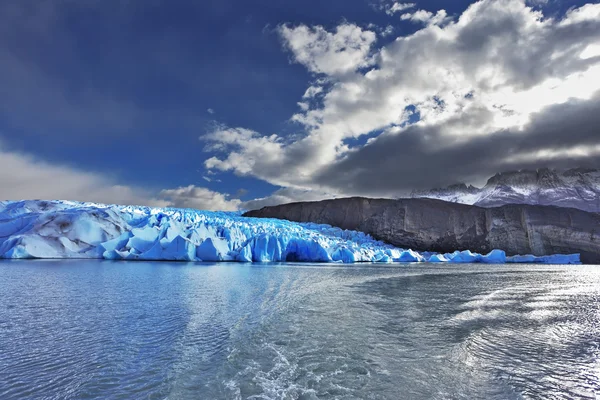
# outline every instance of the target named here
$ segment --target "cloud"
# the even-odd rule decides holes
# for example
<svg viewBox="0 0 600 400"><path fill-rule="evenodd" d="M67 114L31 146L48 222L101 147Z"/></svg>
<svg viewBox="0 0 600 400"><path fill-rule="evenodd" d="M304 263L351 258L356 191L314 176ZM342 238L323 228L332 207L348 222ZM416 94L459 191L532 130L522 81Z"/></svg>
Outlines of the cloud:
<svg viewBox="0 0 600 400"><path fill-rule="evenodd" d="M439 25L430 21L413 34L400 37L378 49L371 49L372 40L362 41L361 50L352 52L352 57L338 55L331 43L340 31L327 32L321 27L286 28L282 36L297 61L306 66L309 71L327 74L329 81L319 95L319 102L303 109L290 119L304 127L304 134L291 140L281 135L266 135L241 128L221 129L211 135L211 148L219 148L222 153L205 161L206 168L253 176L282 187L327 192L335 195L391 193L413 185L429 185L442 181L452 183L457 176L471 179L497 171L482 170L465 161L465 157L481 158L473 153L475 144L485 143L489 149L484 154L511 148L504 139L510 138L531 151L531 162L566 163L566 158L558 156L553 146L544 153L535 152L529 138L539 141L537 148L544 149L544 138L535 127L541 124L539 120L549 109L565 114L573 103L580 107L595 103L595 94L600 88L600 58L586 49L600 42L600 5L592 4L572 9L563 18L545 18L541 11L532 9L522 0L483 0L469 6L462 14ZM581 143L578 135L561 135L559 145L575 154ZM562 125L566 132L584 129L577 119L567 118ZM511 167L510 159L491 157L495 168ZM445 154L454 154L456 164L466 163L470 168L447 165ZM353 25L354 37L364 37L365 32ZM378 149L387 156L378 160L374 149ZM586 157L576 157L571 162L583 163ZM496 147L492 139L502 144ZM434 15L447 16L440 11Z"/></svg>
<svg viewBox="0 0 600 400"><path fill-rule="evenodd" d="M367 26L368 30L375 31L378 35L382 37L386 37L390 36L394 33L395 29L394 26L390 25L383 27L373 23L369 23Z"/></svg>
<svg viewBox="0 0 600 400"><path fill-rule="evenodd" d="M414 3L401 3L395 2L390 6L386 7L386 12L388 15L392 15L398 12L415 7L417 5Z"/></svg>
<svg viewBox="0 0 600 400"><path fill-rule="evenodd" d="M212 178L211 178L207 176L202 176L202 180L203 179L208 182L210 183L211 182L221 182L221 180L220 179Z"/></svg>
<svg viewBox="0 0 600 400"><path fill-rule="evenodd" d="M568 11L565 19L560 22L560 25L564 26L568 25L579 24L587 22L596 23L600 20L600 4L592 4L590 3L578 8L572 8Z"/></svg>
<svg viewBox="0 0 600 400"><path fill-rule="evenodd" d="M294 26L283 25L279 27L279 32L284 41L285 47L291 51L295 61L306 66L311 72L329 75L338 75L351 72L360 67L364 67L369 65L368 55L372 44L376 41L376 35L373 31L363 30L355 24L344 23L338 26L334 33L327 32L322 26L309 27L304 25Z"/></svg>
<svg viewBox="0 0 600 400"><path fill-rule="evenodd" d="M430 125L417 123L402 129L390 129L367 145L348 155L342 160L324 169L314 180L341 190L351 190L357 193L392 197L404 195L414 189L427 189L459 182L473 182L501 171L537 168L550 165L556 168L567 168L577 166L600 167L600 112L600 90L591 100L572 100L562 104L550 106L531 116L531 121L522 128L501 129L484 135L478 135L465 140L448 141L445 137L445 130L477 130L480 125L486 125L491 115L488 110L482 108L466 114L462 114L438 124Z"/></svg>
<svg viewBox="0 0 600 400"><path fill-rule="evenodd" d="M281 139L275 135L267 136L262 136L256 132L248 129L219 127L214 131L200 137L201 141L208 142L204 150L226 155L224 158L212 157L205 161L205 167L210 170L213 169L224 171L234 170L240 176L251 175L254 170L262 170L267 172L271 165L276 165L278 168L280 163L279 156L281 155L283 143ZM278 175L281 171L270 171L273 176Z"/></svg>
<svg viewBox="0 0 600 400"><path fill-rule="evenodd" d="M418 10L413 13L406 13L401 15L401 20L409 20L413 22L418 22L423 23L429 25L440 25L446 23L451 19L447 15L446 11L442 9L434 13L424 10Z"/></svg>
<svg viewBox="0 0 600 400"><path fill-rule="evenodd" d="M394 27L390 25L389 25L382 31L380 32L381 36L386 37L392 35L394 32Z"/></svg>
<svg viewBox="0 0 600 400"><path fill-rule="evenodd" d="M209 114L214 114L215 112L212 108L208 108L207 111Z"/></svg>
<svg viewBox="0 0 600 400"><path fill-rule="evenodd" d="M83 171L63 165L56 165L45 162L26 154L10 152L0 147L0 199L5 200L40 199L57 199L87 201L114 204L124 204L158 206L166 206L168 203L161 199L156 198L148 191L144 189L120 184L100 174Z"/></svg>
<svg viewBox="0 0 600 400"><path fill-rule="evenodd" d="M302 97L304 99L310 99L323 92L323 87L316 85L312 85L307 89Z"/></svg>
<svg viewBox="0 0 600 400"><path fill-rule="evenodd" d="M240 205L240 209L245 210L255 210L263 207L302 201L316 201L333 198L337 197L332 193L309 190L305 190L292 188L280 188L270 195L262 198L255 199L241 203Z"/></svg>
<svg viewBox="0 0 600 400"><path fill-rule="evenodd" d="M169 202L170 206L184 208L191 208L203 210L237 211L241 202L239 199L230 199L228 195L212 191L205 188L188 185L190 186L162 190L159 194L159 196Z"/></svg>
<svg viewBox="0 0 600 400"><path fill-rule="evenodd" d="M99 173L90 172L64 165L57 165L40 160L30 155L8 151L0 147L0 200L49 199L55 199L127 205L143 205L157 207L164 207L168 206L194 208L206 210L237 210L242 201L235 199L229 199L228 195L212 191L208 189L192 186L161 190L159 193L140 187L121 184L116 180Z"/></svg>

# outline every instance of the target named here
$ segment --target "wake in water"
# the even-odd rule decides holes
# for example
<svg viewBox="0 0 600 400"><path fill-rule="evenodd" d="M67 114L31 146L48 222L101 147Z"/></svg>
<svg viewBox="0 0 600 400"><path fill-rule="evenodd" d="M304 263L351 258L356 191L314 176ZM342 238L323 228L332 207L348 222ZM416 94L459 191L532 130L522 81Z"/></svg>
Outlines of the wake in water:
<svg viewBox="0 0 600 400"><path fill-rule="evenodd" d="M244 350L236 349L223 375L234 375L225 381L223 395L239 398L273 399L280 398L455 398L585 398L593 399L600 386L600 357L597 340L600 334L600 317L597 311L600 277L596 271L579 275L573 271L540 270L525 272L513 270L491 271L481 274L471 270L455 272L435 270L422 273L391 274L387 276L350 278L343 284L350 290L337 290L335 303L326 292L289 312L285 320L280 319L257 337L244 342ZM213 385L222 386L218 378Z"/></svg>
<svg viewBox="0 0 600 400"><path fill-rule="evenodd" d="M134 263L89 261L27 261L7 264L0 262L0 376L0 399L48 397L107 398L159 398L318 399L327 398L422 399L593 398L600 385L598 338L600 334L600 271L591 267L521 267L466 265L445 267L439 265L399 266L274 265Z"/></svg>
<svg viewBox="0 0 600 400"><path fill-rule="evenodd" d="M600 386L600 355L598 338L600 334L600 319L597 312L599 296L598 282L594 279L592 283L580 279L573 282L558 283L549 282L536 288L526 285L498 290L465 304L466 309L449 322L457 326L481 324L482 328L472 332L459 347L457 361L486 373L486 379L499 381L513 392L532 398L584 398L595 399Z"/></svg>

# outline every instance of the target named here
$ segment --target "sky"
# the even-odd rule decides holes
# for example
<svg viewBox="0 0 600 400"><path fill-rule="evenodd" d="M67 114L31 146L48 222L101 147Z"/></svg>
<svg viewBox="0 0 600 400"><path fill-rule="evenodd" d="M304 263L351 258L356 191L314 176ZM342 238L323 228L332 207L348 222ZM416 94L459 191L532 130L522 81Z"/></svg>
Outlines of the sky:
<svg viewBox="0 0 600 400"><path fill-rule="evenodd" d="M222 210L250 209L286 202L350 196L401 197L416 189L427 189L462 182L479 185L499 171L542 168L600 167L600 6L599 2L548 0L417 1L408 3L382 0L236 0L1 0L0 11L0 199L57 199Z"/></svg>

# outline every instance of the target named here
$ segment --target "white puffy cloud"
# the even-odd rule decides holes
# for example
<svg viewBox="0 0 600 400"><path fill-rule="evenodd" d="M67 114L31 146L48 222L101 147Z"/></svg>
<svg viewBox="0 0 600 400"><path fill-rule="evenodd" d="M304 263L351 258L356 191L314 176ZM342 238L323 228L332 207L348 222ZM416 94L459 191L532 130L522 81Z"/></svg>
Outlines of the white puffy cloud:
<svg viewBox="0 0 600 400"><path fill-rule="evenodd" d="M159 194L159 196L169 202L170 206L184 208L191 208L203 210L237 211L241 202L239 199L230 199L228 195L212 191L206 188L189 185L190 186L162 190Z"/></svg>
<svg viewBox="0 0 600 400"><path fill-rule="evenodd" d="M303 96L301 97L304 99L310 99L323 92L323 88L321 86L315 85L311 85L305 92Z"/></svg>
<svg viewBox="0 0 600 400"><path fill-rule="evenodd" d="M392 15L398 12L406 10L414 7L417 5L414 3L401 3L395 2L390 6L386 7L386 12L388 15Z"/></svg>
<svg viewBox="0 0 600 400"><path fill-rule="evenodd" d="M574 24L579 24L590 21L592 22L600 20L600 4L595 4L590 3L578 8L573 8L568 11L566 17L560 23L562 26Z"/></svg>
<svg viewBox="0 0 600 400"><path fill-rule="evenodd" d="M255 170L262 170L266 172L272 164L280 167L282 153L283 143L281 139L275 135L267 136L263 136L251 130L242 128L229 128L221 127L216 130L199 138L207 143L205 150L226 154L225 158L212 157L205 161L205 167L210 170L214 169L222 171L234 170L238 175L252 175Z"/></svg>
<svg viewBox="0 0 600 400"><path fill-rule="evenodd" d="M376 40L376 35L373 31L364 30L353 24L345 23L338 26L334 33L328 32L321 26L311 27L301 25L293 27L282 25L279 29L280 34L284 40L285 46L292 52L295 61L306 66L311 72L332 75L344 74L369 65L368 56L372 45Z"/></svg>
<svg viewBox="0 0 600 400"><path fill-rule="evenodd" d="M421 9L416 11L413 13L406 13L401 15L401 20L409 20L414 22L418 22L430 25L440 25L450 20L445 10L440 10L435 13Z"/></svg>
<svg viewBox="0 0 600 400"><path fill-rule="evenodd" d="M571 10L561 18L545 18L541 11L528 7L524 0L483 0L473 4L453 21L442 11L415 17L419 11L409 15L426 23L424 27L378 49L371 49L371 41L362 41L362 51L352 51L352 57L336 55L331 43L341 30L328 33L321 27L282 28L280 33L297 61L306 66L309 71L329 74L330 83L319 93L320 103L303 109L291 119L305 127L305 135L290 141L276 135L267 136L239 128L223 130L223 138L218 134L209 135L213 146L227 152L225 156L218 155L207 160L205 167L254 176L283 187L342 194L377 193L372 184L367 191L358 183L346 178L340 186L338 174L323 174L323 170L342 165L349 156L374 163L359 165L363 170L376 172L380 168L375 157L355 157L378 141L371 139L365 144L353 144L352 140L367 135L403 135L413 114L419 115L418 127L424 132L435 132L428 146L420 143L414 155L427 163L428 157L439 156L445 148L466 148L470 141L492 136L503 130L526 135L534 117L554 105L589 101L600 88L600 59L592 50L600 41L600 4L590 4ZM531 152L532 163L536 157L542 162L549 159L548 153ZM394 171L394 160L389 158L385 171ZM372 64L371 70L358 73L357 67ZM358 27L353 26L354 36L363 37ZM577 142L566 144L565 148L577 148ZM389 140L389 146L403 141ZM445 171L441 168L436 174L443 176ZM418 172L411 172L413 178L419 176ZM339 56L340 63L333 62Z"/></svg>

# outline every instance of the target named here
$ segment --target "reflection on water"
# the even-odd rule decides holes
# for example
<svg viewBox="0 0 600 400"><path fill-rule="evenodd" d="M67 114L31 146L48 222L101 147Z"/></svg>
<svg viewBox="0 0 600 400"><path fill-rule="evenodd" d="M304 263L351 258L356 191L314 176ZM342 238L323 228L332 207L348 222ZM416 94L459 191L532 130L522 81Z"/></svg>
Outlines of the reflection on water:
<svg viewBox="0 0 600 400"><path fill-rule="evenodd" d="M136 262L91 261L34 261L0 262L0 398L218 398L289 399L346 398L351 399L444 398L594 398L600 386L600 268L591 266L563 267L459 265L418 265L384 266L195 264Z"/></svg>

